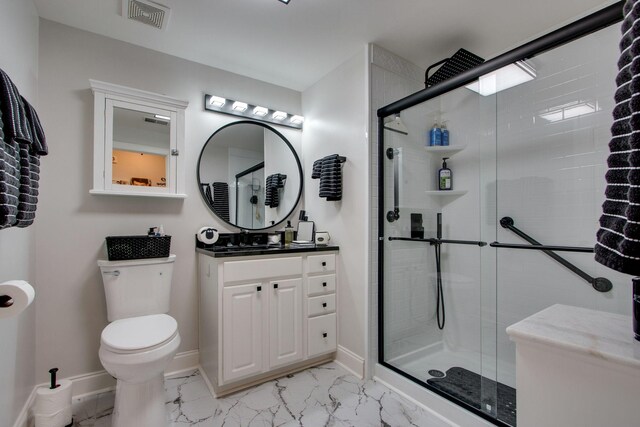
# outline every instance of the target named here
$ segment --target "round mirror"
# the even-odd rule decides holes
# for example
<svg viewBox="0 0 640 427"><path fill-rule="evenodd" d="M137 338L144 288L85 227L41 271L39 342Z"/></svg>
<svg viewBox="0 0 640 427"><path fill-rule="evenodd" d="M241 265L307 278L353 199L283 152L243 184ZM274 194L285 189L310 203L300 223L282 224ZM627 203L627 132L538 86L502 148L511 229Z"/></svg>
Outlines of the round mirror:
<svg viewBox="0 0 640 427"><path fill-rule="evenodd" d="M234 226L252 230L269 228L282 222L292 213L302 194L302 169L300 161L290 142L280 133L268 125L251 121L239 121L224 126L216 131L208 140L201 151L198 163L198 179L201 194L206 204L213 213L221 219Z"/></svg>

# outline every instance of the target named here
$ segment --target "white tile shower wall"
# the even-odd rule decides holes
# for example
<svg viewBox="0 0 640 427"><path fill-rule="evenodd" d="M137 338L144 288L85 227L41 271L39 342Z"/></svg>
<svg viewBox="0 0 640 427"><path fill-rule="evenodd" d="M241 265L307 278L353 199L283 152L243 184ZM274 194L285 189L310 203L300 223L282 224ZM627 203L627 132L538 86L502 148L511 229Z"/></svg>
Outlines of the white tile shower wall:
<svg viewBox="0 0 640 427"><path fill-rule="evenodd" d="M223 125L236 120L232 117L203 111L203 94L212 93L293 112L301 112L301 93L188 61L41 19L40 24L40 112L52 149L50 155L43 160L43 167L36 248L38 255L36 278L45 284L38 289L37 382L44 382L48 367L58 366L65 377L102 370L98 355L101 331L106 324L104 292L96 261L104 256L103 242L106 235L141 234L149 227L163 224L165 231L172 236L172 251L178 255L175 266L170 314L176 318L182 339L181 351L196 350L198 345L196 262L193 236L199 227L212 225L224 231L235 231L212 215L200 196L195 171L199 152L212 133ZM89 195L92 172L92 150L93 102L88 78L100 80L183 98L190 102L186 115L185 157L188 198L183 200L125 197L102 197ZM300 154L301 131L281 128L281 132Z"/></svg>
<svg viewBox="0 0 640 427"><path fill-rule="evenodd" d="M498 94L498 120L497 185L498 217L511 216L516 226L545 244L576 246L594 246L598 220L604 196L606 166L618 51L619 26L615 25L530 60L539 75L534 81ZM603 276L613 281L613 290L608 293L597 293L588 283L540 252L499 250L498 264L498 355L500 362L514 363L515 351L504 330L507 326L555 303L560 303L625 314L630 312L630 278L596 264L591 254L560 253L567 259L594 277ZM510 232L499 228L498 241L525 243ZM593 108L598 111L578 117L570 118L576 107ZM544 117L558 119L552 122Z"/></svg>
<svg viewBox="0 0 640 427"><path fill-rule="evenodd" d="M34 370L36 349L35 342L36 325L35 321L36 313L34 303L29 308L16 317L0 320L0 342L2 346L0 353L0 427L8 427L14 424L35 384ZM37 88L38 68L38 15L33 0L2 0L0 7L0 68L6 72L17 86L22 95L40 111ZM40 222L43 214L38 210L35 224L27 228L11 228L0 231L0 282L15 279L27 280L35 287L39 297L39 289L35 280L35 230ZM43 168L50 167L47 162L48 158L44 157L42 162Z"/></svg>
<svg viewBox="0 0 640 427"><path fill-rule="evenodd" d="M386 265L393 265L393 269L385 269L388 279L386 302L385 335L394 339L386 344L387 359L424 347L428 344L439 339L439 334L428 336L434 329L435 291L432 284L425 283L428 273L433 271L433 266L427 255L428 247L416 247L412 242L384 242L393 245L394 249L391 253L396 261L385 260ZM370 346L370 366L376 365L378 354L378 253L377 248L378 232L378 148L377 109L412 93L422 88L423 70L411 63L375 45L370 45L370 162L369 182L371 194L370 229L369 238L372 243L369 256L370 296L369 326ZM403 193L403 206L401 210L401 219L392 232L396 235L408 235L410 212L422 212L424 219L428 220L426 208L418 193L405 186ZM418 132L406 136L392 135L396 147L402 146L407 148L403 153L403 161L414 166L407 173L411 173L424 168L423 156L415 156L422 138ZM385 181L385 207L393 207L390 168L386 168ZM403 182L416 186L427 186L424 176L416 179L405 173ZM409 127L417 127L416 121L420 121L420 116L409 113L401 118ZM409 280L402 280L405 274Z"/></svg>

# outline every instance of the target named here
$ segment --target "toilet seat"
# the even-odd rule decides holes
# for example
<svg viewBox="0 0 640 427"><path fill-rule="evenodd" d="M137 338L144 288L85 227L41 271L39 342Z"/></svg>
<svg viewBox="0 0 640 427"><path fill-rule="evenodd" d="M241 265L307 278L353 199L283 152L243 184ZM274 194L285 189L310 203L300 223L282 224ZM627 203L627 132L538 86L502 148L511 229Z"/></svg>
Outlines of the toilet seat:
<svg viewBox="0 0 640 427"><path fill-rule="evenodd" d="M135 353L152 350L163 345L176 337L178 333L177 324L176 320L170 316L165 314L150 315L116 320L106 326L101 335L101 344L108 350L114 353L124 354Z"/></svg>

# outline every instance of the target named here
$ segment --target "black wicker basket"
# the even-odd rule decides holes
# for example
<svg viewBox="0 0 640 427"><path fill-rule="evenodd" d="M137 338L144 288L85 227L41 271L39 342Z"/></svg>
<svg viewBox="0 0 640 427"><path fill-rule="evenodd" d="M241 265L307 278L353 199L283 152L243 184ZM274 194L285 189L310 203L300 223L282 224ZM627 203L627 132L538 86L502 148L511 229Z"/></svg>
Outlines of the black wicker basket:
<svg viewBox="0 0 640 427"><path fill-rule="evenodd" d="M106 242L109 261L168 257L170 254L171 236L167 235L163 236L156 236L137 235L133 236L106 236Z"/></svg>

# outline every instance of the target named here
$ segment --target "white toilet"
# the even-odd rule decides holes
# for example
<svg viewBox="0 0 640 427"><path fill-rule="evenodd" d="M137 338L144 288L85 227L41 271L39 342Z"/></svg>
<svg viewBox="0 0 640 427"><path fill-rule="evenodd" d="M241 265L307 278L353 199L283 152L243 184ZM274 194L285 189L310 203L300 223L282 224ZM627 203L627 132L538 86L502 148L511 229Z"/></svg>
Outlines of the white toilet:
<svg viewBox="0 0 640 427"><path fill-rule="evenodd" d="M164 384L164 371L175 355L180 344L180 338L175 319L165 313L169 312L171 284L175 254L165 258L118 261L98 261L104 284L109 325L102 331L99 357L106 371L117 379L115 404L112 419L112 427L158 427L167 425Z"/></svg>

